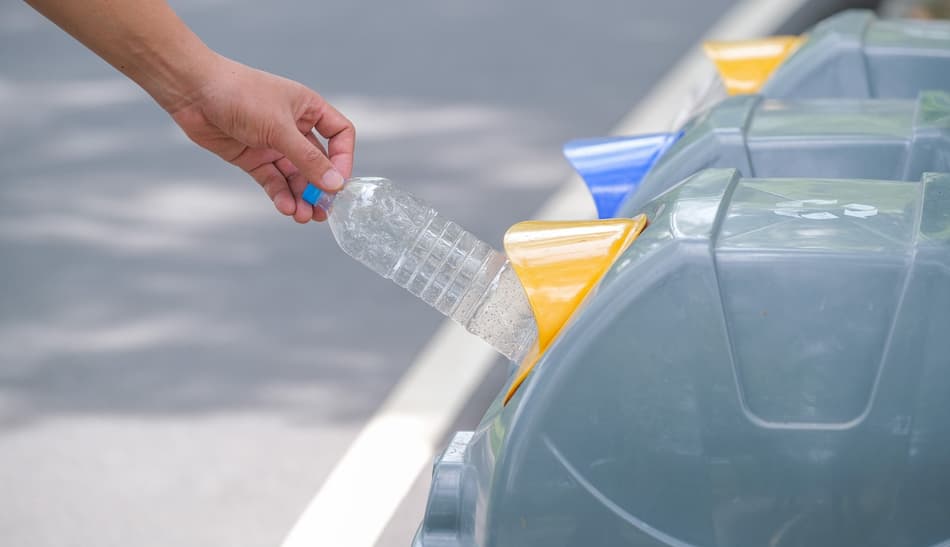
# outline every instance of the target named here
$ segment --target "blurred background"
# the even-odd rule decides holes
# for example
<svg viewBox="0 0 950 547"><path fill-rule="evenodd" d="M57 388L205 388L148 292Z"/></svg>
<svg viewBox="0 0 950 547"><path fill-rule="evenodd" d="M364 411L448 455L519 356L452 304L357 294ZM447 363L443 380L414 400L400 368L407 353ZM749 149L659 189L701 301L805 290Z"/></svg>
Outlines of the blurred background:
<svg viewBox="0 0 950 547"><path fill-rule="evenodd" d="M252 179L190 143L146 94L19 1L0 4L0 388L0 543L13 546L276 546L347 447L442 320L418 300L344 256L322 224L300 226L279 215ZM297 0L174 0L176 10L212 48L239 61L298 80L320 92L356 123L358 134L355 174L391 177L496 247L509 225L530 217L571 173L559 150L567 139L604 135L731 5L733 0L458 1L454 0L319 2ZM383 535L379 545L408 545L425 503L425 471ZM506 377L500 361L451 430L472 428ZM812 9L788 22L785 32L798 32L847 2L812 2ZM939 2L897 2L891 10L932 10L945 9Z"/></svg>

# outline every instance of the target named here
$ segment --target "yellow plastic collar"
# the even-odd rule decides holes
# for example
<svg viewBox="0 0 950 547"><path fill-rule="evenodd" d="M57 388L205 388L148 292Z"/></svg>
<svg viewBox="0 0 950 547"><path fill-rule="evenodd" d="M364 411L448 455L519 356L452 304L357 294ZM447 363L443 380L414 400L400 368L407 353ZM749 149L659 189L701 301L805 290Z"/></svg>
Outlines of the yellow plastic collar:
<svg viewBox="0 0 950 547"><path fill-rule="evenodd" d="M798 36L776 36L761 39L738 41L708 41L703 44L706 55L715 65L729 95L757 93L775 69L794 51L800 46L805 38Z"/></svg>
<svg viewBox="0 0 950 547"><path fill-rule="evenodd" d="M641 215L632 219L612 219L593 221L531 221L519 223L510 228L504 237L504 247L513 269L522 283L535 316L538 328L538 340L534 351L522 363L505 399L506 404L530 372L538 358L547 348L576 309L613 263L644 229L647 223L646 217Z"/></svg>

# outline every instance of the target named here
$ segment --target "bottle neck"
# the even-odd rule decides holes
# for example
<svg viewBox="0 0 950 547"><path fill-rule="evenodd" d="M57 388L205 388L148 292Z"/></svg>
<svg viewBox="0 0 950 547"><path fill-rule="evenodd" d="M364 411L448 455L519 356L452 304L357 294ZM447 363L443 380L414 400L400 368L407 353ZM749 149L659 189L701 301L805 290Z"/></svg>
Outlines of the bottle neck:
<svg viewBox="0 0 950 547"><path fill-rule="evenodd" d="M336 194L326 192L309 182L302 195L303 200L318 208L322 209L328 216L331 210L332 204Z"/></svg>

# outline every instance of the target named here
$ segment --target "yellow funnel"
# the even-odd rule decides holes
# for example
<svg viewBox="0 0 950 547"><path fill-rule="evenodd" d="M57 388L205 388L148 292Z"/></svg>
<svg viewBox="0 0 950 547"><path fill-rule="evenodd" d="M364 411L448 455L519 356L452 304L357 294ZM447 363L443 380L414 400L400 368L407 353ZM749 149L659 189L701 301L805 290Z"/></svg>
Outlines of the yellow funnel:
<svg viewBox="0 0 950 547"><path fill-rule="evenodd" d="M762 86L777 67L805 40L801 36L776 36L767 38L741 41L708 41L703 44L706 55L715 65L722 79L727 92L731 95L757 93Z"/></svg>
<svg viewBox="0 0 950 547"><path fill-rule="evenodd" d="M505 400L509 400L571 315L616 259L636 238L647 225L646 217L641 215L633 219L612 219L593 221L531 221L519 223L510 228L504 237L504 247L511 265L522 283L535 316L538 328L538 339L535 351L523 361Z"/></svg>

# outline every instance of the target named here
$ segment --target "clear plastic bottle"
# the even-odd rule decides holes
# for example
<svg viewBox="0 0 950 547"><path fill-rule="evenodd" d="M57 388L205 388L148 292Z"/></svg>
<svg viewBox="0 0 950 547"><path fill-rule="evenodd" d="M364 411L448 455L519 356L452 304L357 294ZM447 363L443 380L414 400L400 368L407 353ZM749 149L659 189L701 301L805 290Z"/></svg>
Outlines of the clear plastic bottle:
<svg viewBox="0 0 950 547"><path fill-rule="evenodd" d="M537 325L522 286L505 256L454 223L444 218L431 207L383 178L352 178L335 194L325 193L309 184L303 196L306 201L326 211L333 236L345 252L384 277L390 279L487 342L500 353L515 361L520 361L531 349L537 338Z"/></svg>

